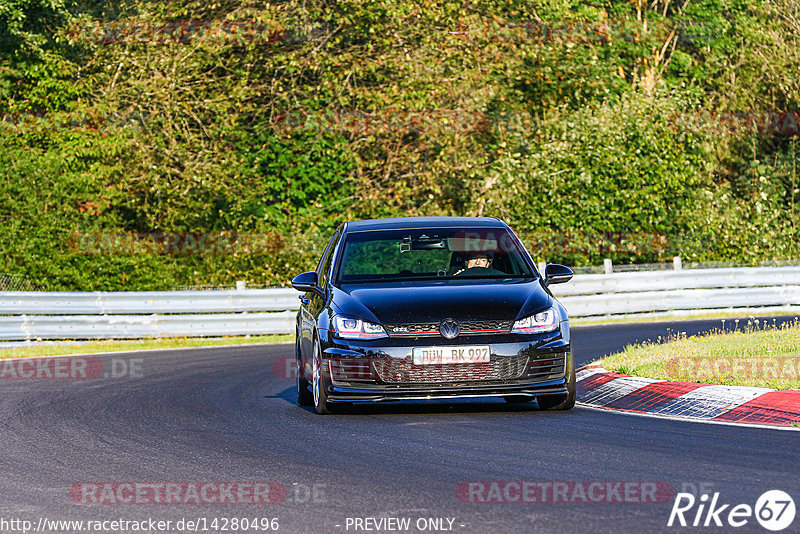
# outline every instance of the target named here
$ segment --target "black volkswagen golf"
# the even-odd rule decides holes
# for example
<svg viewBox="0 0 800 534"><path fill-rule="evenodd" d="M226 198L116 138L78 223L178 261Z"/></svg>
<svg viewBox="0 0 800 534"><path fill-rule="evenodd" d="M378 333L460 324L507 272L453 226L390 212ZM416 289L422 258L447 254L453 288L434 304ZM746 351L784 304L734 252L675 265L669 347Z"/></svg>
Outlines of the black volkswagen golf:
<svg viewBox="0 0 800 534"><path fill-rule="evenodd" d="M298 314L296 346L298 404L315 407L320 414L330 413L338 403L389 401L414 399L502 397L509 402L527 402L536 399L541 409L566 410L575 406L575 372L566 311L549 290L547 285L569 281L573 273L567 266L548 264L542 278L520 240L505 223L495 218L441 217L411 217L347 222L339 227L330 240L315 271L300 274L292 280L293 287L303 293Z"/></svg>

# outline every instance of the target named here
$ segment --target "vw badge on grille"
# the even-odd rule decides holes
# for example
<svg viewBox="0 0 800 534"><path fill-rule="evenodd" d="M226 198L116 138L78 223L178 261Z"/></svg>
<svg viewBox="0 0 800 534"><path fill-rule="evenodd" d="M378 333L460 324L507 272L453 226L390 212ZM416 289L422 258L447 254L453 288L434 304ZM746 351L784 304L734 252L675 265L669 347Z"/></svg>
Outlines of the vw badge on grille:
<svg viewBox="0 0 800 534"><path fill-rule="evenodd" d="M439 330L442 336L446 339L453 339L459 335L461 330L460 325L455 321L451 319L444 319L440 324Z"/></svg>

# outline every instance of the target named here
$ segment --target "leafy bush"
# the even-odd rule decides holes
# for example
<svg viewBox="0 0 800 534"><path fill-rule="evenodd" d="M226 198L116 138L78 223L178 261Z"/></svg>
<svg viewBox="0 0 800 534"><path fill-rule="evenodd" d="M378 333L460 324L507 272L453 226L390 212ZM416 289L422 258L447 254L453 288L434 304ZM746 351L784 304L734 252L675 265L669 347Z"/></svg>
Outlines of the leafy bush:
<svg viewBox="0 0 800 534"><path fill-rule="evenodd" d="M334 227L347 219L411 215L498 215L510 221L539 259L586 265L612 256L616 262L650 262L680 254L690 259L752 262L797 256L797 135L761 125L761 131L719 124L720 113L798 110L800 86L788 73L800 71L798 7L792 0L708 0L638 4L561 0L535 7L517 0L491 2L295 1L264 5L247 1L155 3L0 0L0 218L4 234L0 271L23 274L51 290L161 289L197 285L230 285L241 278L253 284L286 285L294 273L311 268ZM254 234L269 244L263 249L224 254L84 254L74 248L74 236L131 234Z"/></svg>

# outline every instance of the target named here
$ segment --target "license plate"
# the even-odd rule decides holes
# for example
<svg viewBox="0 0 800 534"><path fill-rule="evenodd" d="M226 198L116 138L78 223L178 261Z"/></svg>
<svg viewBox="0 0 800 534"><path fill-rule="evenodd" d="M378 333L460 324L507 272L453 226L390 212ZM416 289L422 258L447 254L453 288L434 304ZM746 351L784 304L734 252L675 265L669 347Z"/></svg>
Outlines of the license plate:
<svg viewBox="0 0 800 534"><path fill-rule="evenodd" d="M475 346L431 347L421 347L413 348L412 352L414 365L456 364L459 363L483 363L490 362L490 347L487 345L479 345Z"/></svg>

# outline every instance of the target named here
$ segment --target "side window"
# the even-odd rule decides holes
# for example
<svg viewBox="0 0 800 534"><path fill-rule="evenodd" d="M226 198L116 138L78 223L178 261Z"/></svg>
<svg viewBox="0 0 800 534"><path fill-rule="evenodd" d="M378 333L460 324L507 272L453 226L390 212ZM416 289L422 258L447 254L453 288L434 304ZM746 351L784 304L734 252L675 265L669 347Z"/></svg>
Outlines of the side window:
<svg viewBox="0 0 800 534"><path fill-rule="evenodd" d="M321 288L325 289L328 284L328 280L327 280L337 243L341 234L341 227L334 234L328 244L317 268L318 277L318 281Z"/></svg>

